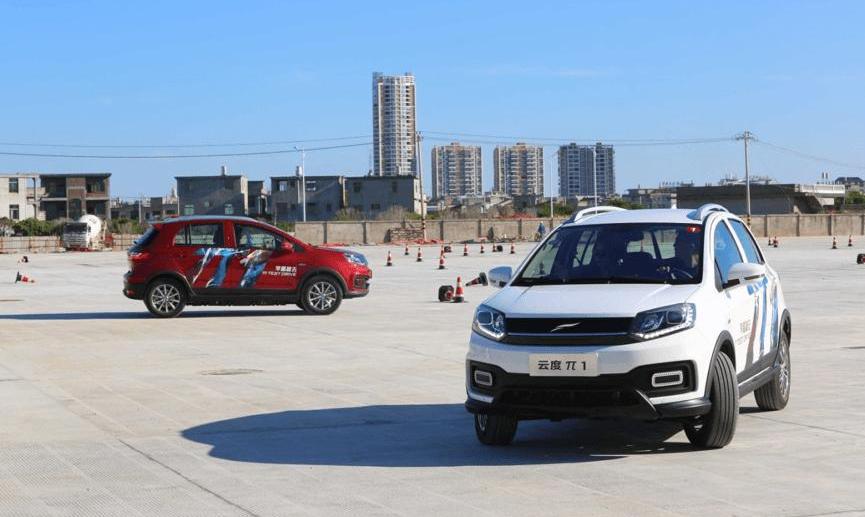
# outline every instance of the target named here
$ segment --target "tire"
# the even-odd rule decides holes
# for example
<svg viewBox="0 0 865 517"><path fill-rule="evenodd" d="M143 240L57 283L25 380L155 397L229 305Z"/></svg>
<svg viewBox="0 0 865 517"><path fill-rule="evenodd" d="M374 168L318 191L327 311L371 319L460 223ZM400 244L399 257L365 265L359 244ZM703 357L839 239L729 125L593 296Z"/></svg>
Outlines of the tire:
<svg viewBox="0 0 865 517"><path fill-rule="evenodd" d="M505 415L495 415L482 413L474 414L474 424L476 435L479 441L485 445L498 446L502 446L510 444L513 440L517 430L518 422L516 417Z"/></svg>
<svg viewBox="0 0 865 517"><path fill-rule="evenodd" d="M319 275L311 278L305 283L301 293L301 306L306 313L313 315L327 315L331 314L337 310L341 303L343 296L341 287L337 281L331 277L326 275Z"/></svg>
<svg viewBox="0 0 865 517"><path fill-rule="evenodd" d="M700 417L694 421L685 423L684 428L687 437L694 446L701 448L720 448L729 444L735 433L738 415L739 403L738 384L735 369L731 360L725 353L718 353L712 365L709 380L709 395L711 402L711 409L709 413Z"/></svg>
<svg viewBox="0 0 865 517"><path fill-rule="evenodd" d="M181 313L187 302L187 292L185 286L175 279L167 278L159 278L150 283L145 293L144 301L146 306L150 313L159 318L172 318Z"/></svg>
<svg viewBox="0 0 865 517"><path fill-rule="evenodd" d="M784 409L789 401L791 382L791 364L789 348L789 341L785 333L782 331L779 341L778 360L780 368L776 374L765 384L755 390L755 398L758 405L762 410L773 411Z"/></svg>

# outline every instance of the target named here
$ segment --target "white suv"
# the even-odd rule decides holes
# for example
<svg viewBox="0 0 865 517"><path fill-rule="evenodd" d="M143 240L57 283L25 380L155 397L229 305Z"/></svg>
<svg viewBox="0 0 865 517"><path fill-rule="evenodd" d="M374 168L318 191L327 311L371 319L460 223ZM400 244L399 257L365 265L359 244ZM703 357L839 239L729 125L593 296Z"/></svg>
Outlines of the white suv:
<svg viewBox="0 0 865 517"><path fill-rule="evenodd" d="M700 447L723 447L732 440L737 422L739 398L754 390L757 403L765 411L785 408L790 394L790 352L791 323L777 274L768 264L746 224L719 205L707 205L695 210L624 210L604 206L580 212L549 234L516 269L501 267L490 270L489 281L503 288L476 309L466 364L467 408L474 416L476 435L483 444L504 445L513 441L519 419L559 419L584 416L629 416L645 420L668 419L682 422L689 441Z"/></svg>

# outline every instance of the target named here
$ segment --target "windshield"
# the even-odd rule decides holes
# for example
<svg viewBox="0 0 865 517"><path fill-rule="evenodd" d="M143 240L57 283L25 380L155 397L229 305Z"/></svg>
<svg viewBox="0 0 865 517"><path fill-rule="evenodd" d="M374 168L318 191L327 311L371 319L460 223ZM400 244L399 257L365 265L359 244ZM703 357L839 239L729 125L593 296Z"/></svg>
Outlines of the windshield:
<svg viewBox="0 0 865 517"><path fill-rule="evenodd" d="M697 283L701 282L703 229L700 225L657 223L586 225L565 227L558 230L541 246L537 249L513 284L520 286L552 284L604 283L663 283L678 284Z"/></svg>

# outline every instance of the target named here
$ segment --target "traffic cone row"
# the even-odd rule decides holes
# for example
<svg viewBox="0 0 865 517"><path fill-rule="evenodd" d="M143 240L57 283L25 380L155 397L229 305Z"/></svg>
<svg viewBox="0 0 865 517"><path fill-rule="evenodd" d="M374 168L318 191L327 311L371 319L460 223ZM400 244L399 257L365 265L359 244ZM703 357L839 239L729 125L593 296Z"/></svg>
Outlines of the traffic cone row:
<svg viewBox="0 0 865 517"><path fill-rule="evenodd" d="M446 269L445 264L445 259L446 253L453 251L451 246L443 246L440 249L439 269ZM387 253L386 266L391 267L394 265L391 251L389 249ZM423 256L422 247L418 247L416 262L423 262ZM463 251L462 255L465 257L469 256L469 251L468 244L464 243ZM493 251L504 252L504 247L501 245L497 245L493 244ZM512 242L510 245L510 254L516 254L515 244ZM480 253L485 254L486 252L485 243L480 243ZM404 255L406 256L410 255L408 244L405 244L404 251ZM777 247L777 237L775 246Z"/></svg>

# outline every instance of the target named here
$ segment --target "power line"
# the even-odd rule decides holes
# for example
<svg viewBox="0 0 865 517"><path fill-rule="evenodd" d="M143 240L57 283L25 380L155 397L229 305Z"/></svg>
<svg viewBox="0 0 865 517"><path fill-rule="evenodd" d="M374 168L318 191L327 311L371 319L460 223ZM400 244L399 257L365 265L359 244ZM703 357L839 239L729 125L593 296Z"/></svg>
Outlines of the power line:
<svg viewBox="0 0 865 517"><path fill-rule="evenodd" d="M424 135L434 135L477 138L501 140L514 141L553 142L583 142L592 143L601 142L615 144L639 144L656 145L663 144L668 145L730 141L734 140L734 137L678 138L625 139L582 138L542 137L495 135L488 134L430 131L424 131Z"/></svg>
<svg viewBox="0 0 865 517"><path fill-rule="evenodd" d="M820 157L768 142L764 140L754 138L751 140L756 143L778 151L785 152L789 154L814 161L827 163L846 168L859 169L865 169L865 164L857 164L835 160L830 158Z"/></svg>
<svg viewBox="0 0 865 517"><path fill-rule="evenodd" d="M245 152L243 153L225 153L182 155L86 155L64 154L34 153L30 153L8 152L0 151L0 155L9 156L35 157L52 158L76 158L99 159L173 159L196 158L232 157L255 156L298 153L302 151L298 149L278 149L280 150ZM371 142L358 143L306 148L303 151L315 151L367 146L371 145Z"/></svg>
<svg viewBox="0 0 865 517"><path fill-rule="evenodd" d="M167 144L163 145L153 144L145 145L141 144L127 145L111 144L107 145L85 144L32 143L12 142L0 142L0 146L21 147L42 147L65 148L89 148L144 149L194 148L242 147L255 146L280 145L302 143L322 142L341 141L373 138L371 134L355 136L313 139L283 140L256 142L218 143L174 144Z"/></svg>
<svg viewBox="0 0 865 517"><path fill-rule="evenodd" d="M602 143L614 144L618 147L641 147L670 146L703 144L735 141L735 137L719 137L715 138L670 140L617 141L611 140L603 140ZM585 145L594 145L598 140L584 141L576 141L572 139L548 139L517 137L513 137L506 140L502 136L503 140L469 139L470 140L461 139L462 142L476 144L499 145L512 145L514 141L536 142L540 145L559 145L564 142L572 143L581 143ZM449 138L430 136L424 137L429 140L443 142L449 142L454 139Z"/></svg>

